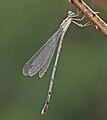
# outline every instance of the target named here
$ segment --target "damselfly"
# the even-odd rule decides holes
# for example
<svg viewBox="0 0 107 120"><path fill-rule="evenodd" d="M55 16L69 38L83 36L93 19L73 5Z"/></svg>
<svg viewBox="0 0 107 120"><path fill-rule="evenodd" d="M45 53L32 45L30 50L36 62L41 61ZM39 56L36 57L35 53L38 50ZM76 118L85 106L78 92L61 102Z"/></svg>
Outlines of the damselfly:
<svg viewBox="0 0 107 120"><path fill-rule="evenodd" d="M70 11L68 11L68 15L66 19L62 22L58 29L48 40L36 53L32 56L24 66L23 69L23 74L26 76L32 76L39 72L39 77L42 78L47 70L54 54L55 50L56 49L58 44L59 44L57 51L55 62L53 68L52 74L51 76L50 83L49 87L48 94L45 104L42 110L41 115L43 115L47 113L50 100L52 93L53 83L54 85L55 80L55 78L54 80L56 70L59 57L60 52L61 50L63 39L68 28L72 22L80 27L84 27L89 25L89 23L88 21L85 25L77 23L76 20L80 21L84 19L84 15L81 19L76 19L77 16L79 16L79 12L78 11L76 15L74 12Z"/></svg>

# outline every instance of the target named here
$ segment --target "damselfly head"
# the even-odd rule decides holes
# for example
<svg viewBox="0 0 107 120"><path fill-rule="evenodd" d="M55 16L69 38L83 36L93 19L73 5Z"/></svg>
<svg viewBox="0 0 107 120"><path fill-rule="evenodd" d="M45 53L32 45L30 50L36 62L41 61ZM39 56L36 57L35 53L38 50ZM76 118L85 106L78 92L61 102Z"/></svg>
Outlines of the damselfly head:
<svg viewBox="0 0 107 120"><path fill-rule="evenodd" d="M71 11L68 11L68 16L73 16L75 13Z"/></svg>

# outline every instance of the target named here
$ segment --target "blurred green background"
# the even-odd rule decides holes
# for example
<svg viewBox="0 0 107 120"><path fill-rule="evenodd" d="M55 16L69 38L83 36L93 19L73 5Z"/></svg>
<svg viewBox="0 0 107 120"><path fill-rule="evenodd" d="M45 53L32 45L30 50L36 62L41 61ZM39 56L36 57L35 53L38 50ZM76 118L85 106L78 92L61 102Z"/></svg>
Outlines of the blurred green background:
<svg viewBox="0 0 107 120"><path fill-rule="evenodd" d="M76 12L76 8L68 3L68 0L0 0L0 64L0 120L107 120L107 56L107 39L101 32L96 30L94 26L87 27L82 29L72 23L65 37L57 70L55 80L55 84L51 101L49 108L48 114L44 117L40 115L41 109L45 101L53 64L51 64L48 70L43 79L39 79L38 74L31 78L29 77L24 77L22 73L22 68L25 63L47 40L58 28L63 19L67 16L67 11L72 10ZM107 22L107 13L94 4L93 4L87 0L84 0L96 11L100 11L99 15Z"/></svg>

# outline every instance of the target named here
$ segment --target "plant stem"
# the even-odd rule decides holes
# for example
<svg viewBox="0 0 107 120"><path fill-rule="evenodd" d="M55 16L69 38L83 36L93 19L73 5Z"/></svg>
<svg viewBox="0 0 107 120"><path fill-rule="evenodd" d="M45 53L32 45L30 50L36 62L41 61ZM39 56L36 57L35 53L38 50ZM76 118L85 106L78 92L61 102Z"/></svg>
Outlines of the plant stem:
<svg viewBox="0 0 107 120"><path fill-rule="evenodd" d="M69 3L73 3L85 16L87 18L94 24L97 30L100 30L107 38L107 24L98 16L97 12L95 12L82 0L69 0Z"/></svg>

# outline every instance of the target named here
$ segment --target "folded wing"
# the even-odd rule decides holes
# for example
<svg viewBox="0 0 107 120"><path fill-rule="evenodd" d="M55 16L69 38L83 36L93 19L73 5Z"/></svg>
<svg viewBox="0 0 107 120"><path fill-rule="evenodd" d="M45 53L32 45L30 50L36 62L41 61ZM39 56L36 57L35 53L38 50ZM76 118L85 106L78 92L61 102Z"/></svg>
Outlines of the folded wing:
<svg viewBox="0 0 107 120"><path fill-rule="evenodd" d="M50 38L38 51L34 54L24 66L23 69L23 73L26 77L27 75L32 76L36 74L36 73L40 71L39 76L42 77L46 71L49 65L52 58L57 45L57 43L59 39L62 32L63 31L59 28Z"/></svg>

